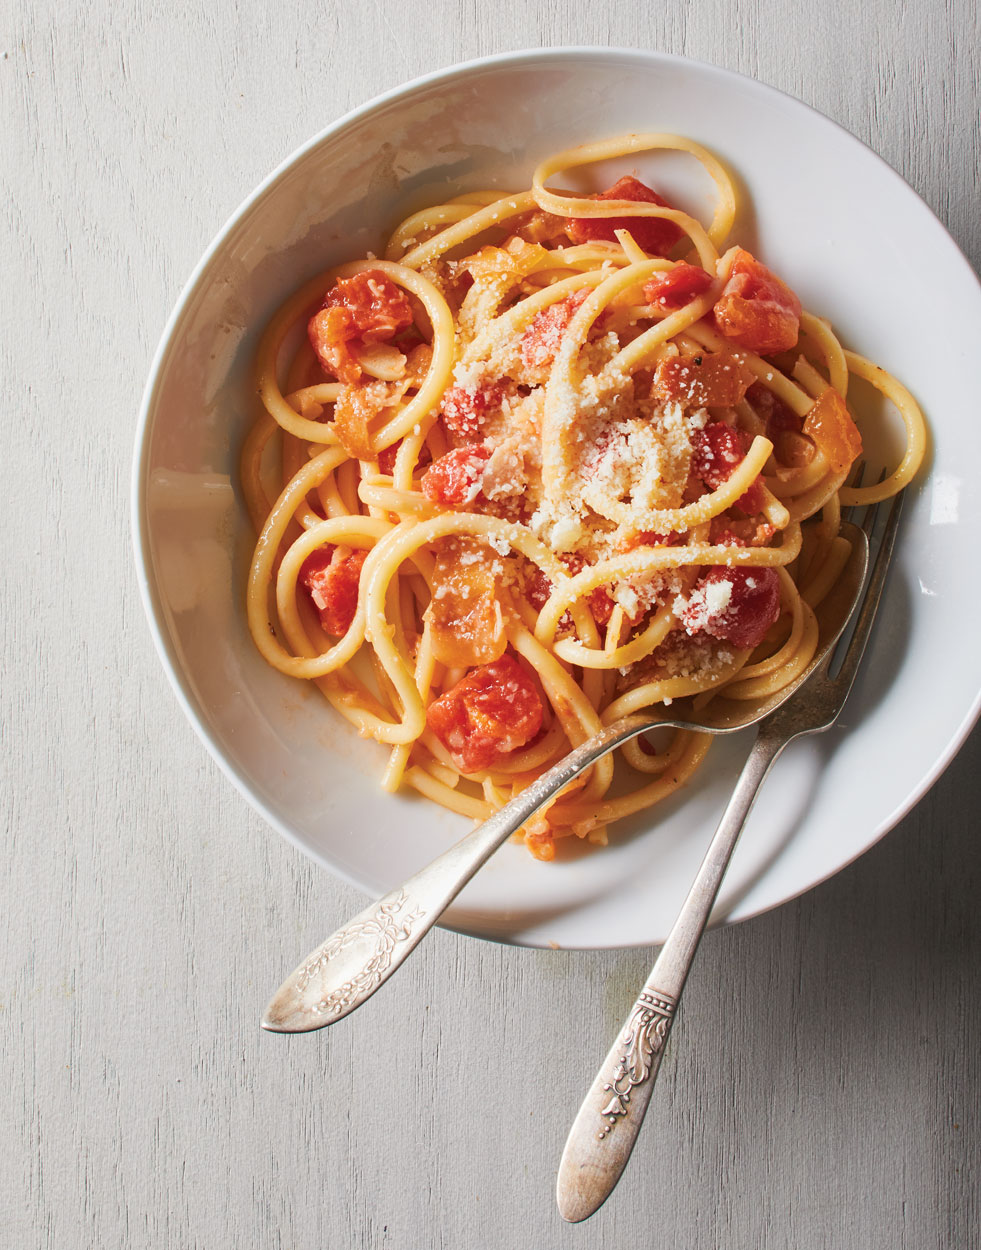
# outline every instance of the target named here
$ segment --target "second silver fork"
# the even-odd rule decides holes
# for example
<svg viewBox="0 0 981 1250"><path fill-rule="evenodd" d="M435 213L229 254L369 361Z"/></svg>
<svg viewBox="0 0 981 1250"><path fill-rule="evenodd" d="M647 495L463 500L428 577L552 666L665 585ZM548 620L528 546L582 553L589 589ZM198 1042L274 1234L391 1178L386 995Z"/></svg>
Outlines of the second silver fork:
<svg viewBox="0 0 981 1250"><path fill-rule="evenodd" d="M876 614L894 546L902 500L901 494L893 501L855 627L838 670L832 675L836 652L832 651L791 699L761 722L756 741L677 919L617 1039L603 1063L574 1122L558 1169L557 1200L561 1216L572 1223L589 1217L609 1196L626 1166L644 1118L680 997L736 843L765 777L785 746L799 736L825 731L835 723L854 682ZM863 528L870 537L878 511L870 508Z"/></svg>

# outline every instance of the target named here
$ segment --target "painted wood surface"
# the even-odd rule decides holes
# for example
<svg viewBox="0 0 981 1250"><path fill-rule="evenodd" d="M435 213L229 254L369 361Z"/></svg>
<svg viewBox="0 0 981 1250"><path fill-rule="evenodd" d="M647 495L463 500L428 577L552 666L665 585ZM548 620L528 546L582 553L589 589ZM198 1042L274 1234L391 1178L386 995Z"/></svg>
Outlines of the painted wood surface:
<svg viewBox="0 0 981 1250"><path fill-rule="evenodd" d="M981 740L977 733L930 795L885 841L833 880L769 916L708 936L682 1008L642 1142L613 1202L579 1230L562 1225L552 1200L556 1161L582 1094L650 963L651 951L591 954L508 949L437 932L386 990L336 1030L294 1040L259 1033L258 1012L285 969L364 903L269 831L212 765L181 713L156 660L137 594L130 551L128 487L135 416L151 353L178 292L205 245L247 192L303 139L371 95L450 62L512 48L591 42L674 51L743 71L794 94L837 119L900 170L979 266L979 17L972 0L824 5L786 0L480 6L468 0L380 0L359 4L120 3L83 6L7 0L0 10L3 450L5 469L1 800L6 842L0 939L0 1245L14 1247L342 1248L764 1247L959 1248L979 1244L978 1145Z"/></svg>

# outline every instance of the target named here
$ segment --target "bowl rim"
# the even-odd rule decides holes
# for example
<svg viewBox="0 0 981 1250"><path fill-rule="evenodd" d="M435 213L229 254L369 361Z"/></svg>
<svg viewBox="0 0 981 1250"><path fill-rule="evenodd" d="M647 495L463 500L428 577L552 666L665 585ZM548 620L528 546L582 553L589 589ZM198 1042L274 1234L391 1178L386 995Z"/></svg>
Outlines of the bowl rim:
<svg viewBox="0 0 981 1250"><path fill-rule="evenodd" d="M225 753L208 726L203 711L185 675L167 626L152 565L147 508L148 437L158 395L179 330L195 295L225 242L241 221L261 203L282 177L316 148L351 124L424 88L444 84L485 69L530 66L541 62L571 63L601 60L632 62L641 66L674 65L716 76L738 87L771 95L817 117L879 166L899 194L913 197L929 215L981 289L981 280L961 248L932 208L888 162L843 125L792 94L740 72L689 57L654 50L592 45L563 45L545 48L514 50L463 61L415 77L381 93L342 114L288 154L240 203L218 230L187 278L165 323L151 361L137 419L130 489L130 508L135 569L143 606L158 657L180 706L197 735L220 770L259 815L295 848L335 877L377 898L361 878L320 856L291 829L254 790L248 778ZM772 903L717 923L732 925L756 918L802 896L838 874L873 847L905 817L941 777L963 745L981 714L981 689L944 750L908 797L874 828L862 847L832 870ZM509 946L548 950L551 942L519 940L507 934L492 934L469 928L465 923L442 919L440 927L459 934ZM633 944L580 945L565 943L562 950L634 949Z"/></svg>

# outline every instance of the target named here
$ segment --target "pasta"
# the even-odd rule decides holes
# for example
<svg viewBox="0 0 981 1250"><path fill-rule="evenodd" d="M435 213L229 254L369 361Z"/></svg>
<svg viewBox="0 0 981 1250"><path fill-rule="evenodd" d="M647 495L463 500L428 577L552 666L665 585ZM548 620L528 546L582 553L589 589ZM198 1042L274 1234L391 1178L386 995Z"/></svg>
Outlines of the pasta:
<svg viewBox="0 0 981 1250"><path fill-rule="evenodd" d="M385 252L320 273L286 302L262 335L255 372L262 410L242 449L242 487L258 538L246 595L249 627L261 656L286 675L316 683L336 712L389 751L381 784L391 792L404 785L465 816L483 819L606 722L680 698L754 700L783 688L806 667L818 643L815 610L845 565L850 546L839 533L841 507L888 498L912 479L925 453L926 427L914 399L894 377L841 346L827 321L802 309L795 293L748 251L726 244L737 204L731 179L712 153L678 135L630 135L563 152L541 163L527 192L468 192L412 215L395 230ZM610 823L657 803L691 778L710 746L706 734L672 730L667 741L634 740L590 769L522 830L534 856L550 860L560 839L573 835L604 845ZM716 188L715 213L705 225L629 175L596 196L553 190L552 181L579 165L667 148L698 160ZM862 436L847 403L851 376L868 381L896 406L907 444L896 470L872 486L853 483Z"/></svg>

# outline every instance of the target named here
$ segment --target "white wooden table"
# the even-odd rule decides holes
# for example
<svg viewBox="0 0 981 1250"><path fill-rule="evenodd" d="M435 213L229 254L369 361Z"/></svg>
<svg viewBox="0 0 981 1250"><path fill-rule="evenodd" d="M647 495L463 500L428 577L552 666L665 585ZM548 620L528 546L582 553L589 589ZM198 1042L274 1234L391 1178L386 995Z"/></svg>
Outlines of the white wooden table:
<svg viewBox="0 0 981 1250"><path fill-rule="evenodd" d="M979 24L974 0L818 5L809 0L723 0L481 6L432 0L247 5L226 0L7 3L0 11L3 263L0 346L4 398L3 797L5 844L0 940L0 1244L4 1247L338 1248L770 1247L911 1250L978 1245L979 1011L981 738L976 734L933 792L887 840L833 880L773 914L706 938L640 1146L615 1199L582 1229L563 1225L552 1201L555 1165L578 1102L650 962L651 952L580 954L507 949L439 932L372 1003L334 1030L294 1040L260 1033L258 1013L283 970L364 902L270 832L218 772L185 722L154 655L131 568L128 491L134 422L152 350L182 283L212 235L253 185L298 144L346 109L421 72L492 51L546 44L598 43L675 51L753 74L830 114L885 156L938 212L976 267L979 262Z"/></svg>

